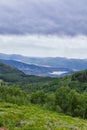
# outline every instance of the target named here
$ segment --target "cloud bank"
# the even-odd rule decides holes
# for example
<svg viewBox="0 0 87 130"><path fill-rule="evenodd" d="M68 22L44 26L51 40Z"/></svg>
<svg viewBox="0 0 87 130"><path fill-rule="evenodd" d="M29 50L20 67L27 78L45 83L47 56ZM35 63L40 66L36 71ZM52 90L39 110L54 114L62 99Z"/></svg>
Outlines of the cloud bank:
<svg viewBox="0 0 87 130"><path fill-rule="evenodd" d="M16 35L21 34L26 35L30 34L51 35L57 35L61 36L62 35L69 35L73 36L78 35L87 35L87 0L78 0L80 1L72 0L0 0L0 34L18 34Z"/></svg>
<svg viewBox="0 0 87 130"><path fill-rule="evenodd" d="M76 58L86 58L87 60L87 38L86 36L70 37L65 36L67 37L47 36L40 36L36 35L32 36L33 35L25 36L16 36L11 35L7 36L2 36L1 34L0 39L0 51L1 53L14 54L20 54L28 56L39 57L59 57Z"/></svg>

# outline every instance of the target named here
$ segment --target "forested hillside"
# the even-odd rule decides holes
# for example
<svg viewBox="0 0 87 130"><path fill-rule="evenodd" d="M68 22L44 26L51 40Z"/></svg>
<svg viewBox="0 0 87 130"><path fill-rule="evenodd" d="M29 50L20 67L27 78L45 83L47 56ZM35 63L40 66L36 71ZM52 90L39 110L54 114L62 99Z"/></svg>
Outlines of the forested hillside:
<svg viewBox="0 0 87 130"><path fill-rule="evenodd" d="M22 72L13 67L10 66L2 63L0 63L0 78L6 82L10 83L8 84L13 84L18 85L23 89L27 91L32 91L41 90L43 89L45 91L55 92L59 87L63 86L67 87L68 85L69 87L74 89L78 91L78 92L85 91L87 88L87 77L86 79L87 75L87 71L86 70L84 71L77 72L69 76L67 76L60 78L51 78L47 77L33 76L32 75L30 76L26 75Z"/></svg>
<svg viewBox="0 0 87 130"><path fill-rule="evenodd" d="M84 119L87 120L87 70L79 72L77 72L69 76L67 76L60 78L45 78L33 76L28 76L23 73L15 68L9 66L1 63L0 66L0 102L1 112L0 119L1 117L0 123L1 127L6 127L10 130L13 128L16 130L17 129L27 130L31 129L32 130L36 130L40 128L40 130L44 130L44 129L48 130L48 128L52 128L52 130L57 130L55 129L64 130L72 130L70 129L77 130L83 130L87 129L87 125L86 127L87 122L83 120L78 119L78 124L76 124L76 119L78 118L71 118L74 117L79 117ZM46 126L46 118L44 117L44 113L48 114L47 115L48 124ZM11 123L5 123L11 120L10 116L15 117L13 118ZM30 113L32 113L32 111L34 115L28 113L28 109L30 109ZM33 123L28 123L31 122L31 116L33 120L34 119ZM24 112L25 112L24 117L22 116L24 115L19 113ZM57 120L58 119L60 123L56 124ZM41 123L37 123L38 120L41 120ZM35 109L39 116L39 117L35 113ZM10 111L10 110L13 110L11 114ZM15 113L15 115L11 115L14 113ZM7 117L4 119L5 115ZM14 112L14 108L15 106L15 110ZM20 107L17 106L19 105ZM30 114L30 119L29 117ZM64 115L69 115L67 116ZM73 116L71 117L68 116ZM67 125L64 124L69 124ZM46 128L44 127L47 126Z"/></svg>

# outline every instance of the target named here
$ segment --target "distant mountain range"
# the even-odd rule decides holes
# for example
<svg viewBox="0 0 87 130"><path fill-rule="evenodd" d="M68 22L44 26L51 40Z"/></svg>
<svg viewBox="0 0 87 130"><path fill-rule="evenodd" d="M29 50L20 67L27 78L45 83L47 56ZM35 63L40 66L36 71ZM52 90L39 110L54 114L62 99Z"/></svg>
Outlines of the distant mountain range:
<svg viewBox="0 0 87 130"><path fill-rule="evenodd" d="M71 73L71 70L67 69L68 68L63 68L51 67L41 66L32 64L28 64L17 61L11 60L6 60L0 59L0 62L3 63L4 63L17 68L26 74L30 75L43 76L47 76L54 77L63 76L63 75Z"/></svg>
<svg viewBox="0 0 87 130"><path fill-rule="evenodd" d="M57 77L72 73L76 71L87 69L87 59L70 59L58 57L52 58L50 57L46 58L32 57L28 57L20 55L14 55L16 54L10 55L0 53L0 62L2 62L17 68L23 72L27 74L31 75L46 76Z"/></svg>

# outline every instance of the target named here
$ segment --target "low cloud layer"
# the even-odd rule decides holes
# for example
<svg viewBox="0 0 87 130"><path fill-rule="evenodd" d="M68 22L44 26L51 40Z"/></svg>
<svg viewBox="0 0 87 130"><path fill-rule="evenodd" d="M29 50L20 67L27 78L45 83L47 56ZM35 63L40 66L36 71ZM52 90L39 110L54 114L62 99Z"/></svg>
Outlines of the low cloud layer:
<svg viewBox="0 0 87 130"><path fill-rule="evenodd" d="M35 35L31 36L11 36L13 35L7 36L2 36L1 34L0 39L0 51L1 53L14 54L20 54L28 56L41 57L60 57L77 58L87 58L87 37L83 36L73 37L65 37L49 36L39 36Z"/></svg>
<svg viewBox="0 0 87 130"><path fill-rule="evenodd" d="M23 35L30 34L42 34L48 35L46 34L55 35L72 35L87 35L87 0L78 0L80 1L72 0L0 0L0 34L25 34Z"/></svg>

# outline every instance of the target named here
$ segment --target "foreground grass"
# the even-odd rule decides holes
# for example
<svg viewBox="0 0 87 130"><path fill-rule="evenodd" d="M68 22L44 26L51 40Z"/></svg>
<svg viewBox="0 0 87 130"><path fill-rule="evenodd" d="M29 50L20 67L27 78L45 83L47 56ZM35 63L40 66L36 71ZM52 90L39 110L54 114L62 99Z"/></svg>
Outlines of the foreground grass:
<svg viewBox="0 0 87 130"><path fill-rule="evenodd" d="M0 103L0 127L4 127L9 129L7 130L87 130L87 121L85 120L84 120L77 118L73 118L69 116L62 115L55 112L50 111L41 109L40 107L32 105L28 106L19 106L11 104L5 103Z"/></svg>

